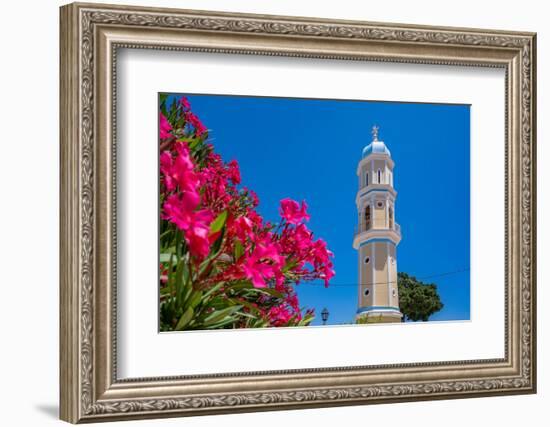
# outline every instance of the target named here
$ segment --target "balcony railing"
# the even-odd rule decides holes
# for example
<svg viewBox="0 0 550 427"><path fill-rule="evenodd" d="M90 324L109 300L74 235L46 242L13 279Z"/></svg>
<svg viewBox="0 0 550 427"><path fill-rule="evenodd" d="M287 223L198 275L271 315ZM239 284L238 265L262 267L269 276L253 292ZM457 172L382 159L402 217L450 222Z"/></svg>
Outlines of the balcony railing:
<svg viewBox="0 0 550 427"><path fill-rule="evenodd" d="M354 232L354 237L361 233L371 230L383 231L386 230L394 230L397 234L401 234L400 227L399 223L394 222L392 228L384 221L364 221L356 226Z"/></svg>

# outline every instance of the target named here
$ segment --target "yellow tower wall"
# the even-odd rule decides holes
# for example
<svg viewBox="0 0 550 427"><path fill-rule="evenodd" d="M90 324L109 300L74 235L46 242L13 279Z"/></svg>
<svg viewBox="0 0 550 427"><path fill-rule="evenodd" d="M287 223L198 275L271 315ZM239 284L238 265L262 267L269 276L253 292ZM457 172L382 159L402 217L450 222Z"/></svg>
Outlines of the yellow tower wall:
<svg viewBox="0 0 550 427"><path fill-rule="evenodd" d="M373 305L373 298L372 283L373 271L372 273L373 263L372 261L373 257L373 253L371 245L365 245L360 248L360 261L359 259L360 266L361 276L360 274L361 282L359 299L360 301L360 306L369 306ZM367 287L371 290L368 296L364 296L364 291ZM369 257L371 261L366 265L364 261L366 257Z"/></svg>
<svg viewBox="0 0 550 427"><path fill-rule="evenodd" d="M391 258L395 262L390 262L388 268L389 266L389 275L391 284L390 291L392 292L390 300L390 305L395 307L399 307L399 299L397 277L397 266L396 253L396 249L395 245L389 245L390 249L389 253ZM395 290L395 295L393 295L393 290Z"/></svg>
<svg viewBox="0 0 550 427"><path fill-rule="evenodd" d="M387 246L385 242L373 242L375 257L374 269L375 267L375 297L373 306L388 306L388 288L387 284L388 280L387 260L388 256L387 250Z"/></svg>
<svg viewBox="0 0 550 427"><path fill-rule="evenodd" d="M374 203L374 225L373 223L374 228L386 228L386 211L385 202L381 202L384 204L381 208L377 207L378 200L377 202L376 200Z"/></svg>

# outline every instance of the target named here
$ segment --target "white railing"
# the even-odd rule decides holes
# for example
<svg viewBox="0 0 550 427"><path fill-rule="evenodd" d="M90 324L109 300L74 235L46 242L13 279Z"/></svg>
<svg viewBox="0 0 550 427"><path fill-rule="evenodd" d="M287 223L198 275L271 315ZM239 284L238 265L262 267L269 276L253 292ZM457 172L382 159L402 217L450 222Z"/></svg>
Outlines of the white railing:
<svg viewBox="0 0 550 427"><path fill-rule="evenodd" d="M387 227L385 223L383 226L378 226L378 224L374 224L373 221L364 221L356 225L354 232L354 236L370 230L384 231L385 230L394 230L397 234L401 234L401 229L398 223L394 222L393 227Z"/></svg>

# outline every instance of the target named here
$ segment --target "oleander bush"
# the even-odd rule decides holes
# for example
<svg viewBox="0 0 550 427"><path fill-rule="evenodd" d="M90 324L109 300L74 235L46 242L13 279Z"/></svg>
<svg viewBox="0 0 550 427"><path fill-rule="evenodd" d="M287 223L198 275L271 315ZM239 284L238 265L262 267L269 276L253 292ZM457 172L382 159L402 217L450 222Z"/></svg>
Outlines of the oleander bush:
<svg viewBox="0 0 550 427"><path fill-rule="evenodd" d="M334 274L331 253L322 239L316 239L305 223L309 220L306 203L288 199L280 200L280 222L274 223L264 220L257 210L259 199L253 191L242 184L239 166L235 160L225 163L209 140L208 130L200 119L192 111L188 100L184 97L172 98L162 94L159 121L160 161L160 327L163 331L230 328L247 328L309 325L314 318L314 310L301 307L294 287L300 283L322 279L326 287Z"/></svg>

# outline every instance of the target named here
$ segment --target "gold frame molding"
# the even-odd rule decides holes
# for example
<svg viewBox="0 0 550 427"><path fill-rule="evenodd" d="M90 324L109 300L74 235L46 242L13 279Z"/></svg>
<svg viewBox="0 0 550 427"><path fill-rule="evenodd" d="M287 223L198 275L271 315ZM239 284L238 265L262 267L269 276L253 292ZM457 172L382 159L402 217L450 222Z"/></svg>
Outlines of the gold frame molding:
<svg viewBox="0 0 550 427"><path fill-rule="evenodd" d="M536 37L535 33L436 27L198 11L75 3L60 8L60 136L61 142L60 267L60 418L71 423L299 408L527 393L536 392L536 190L535 101ZM382 61L505 68L506 75L505 174L506 197L505 220L505 357L501 359L279 371L120 380L116 376L116 108L116 57L118 48L153 49L306 57L363 61Z"/></svg>

